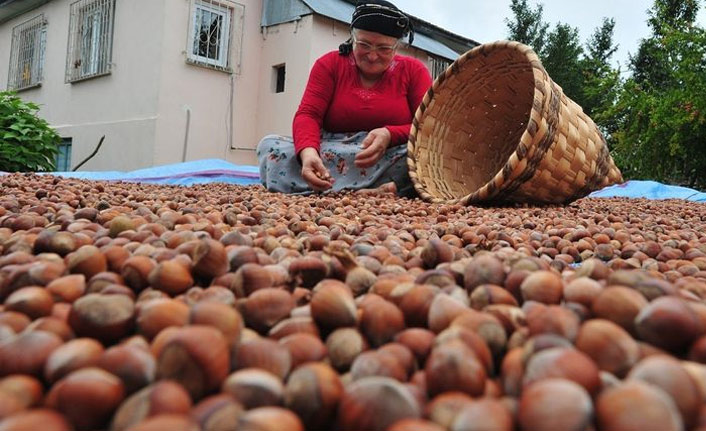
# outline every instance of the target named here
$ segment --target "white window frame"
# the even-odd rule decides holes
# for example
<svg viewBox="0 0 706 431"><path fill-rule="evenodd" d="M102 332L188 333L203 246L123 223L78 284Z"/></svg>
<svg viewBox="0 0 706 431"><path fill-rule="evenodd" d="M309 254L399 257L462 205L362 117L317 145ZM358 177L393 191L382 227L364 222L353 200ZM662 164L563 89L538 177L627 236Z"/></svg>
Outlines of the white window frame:
<svg viewBox="0 0 706 431"><path fill-rule="evenodd" d="M239 73L242 31L244 16L244 6L234 2L223 0L192 0L189 21L186 51L186 61L191 64L228 72L234 72ZM218 36L217 58L212 58L207 55L200 55L198 51L199 47L198 38L200 34L201 24L197 19L201 17L204 12L222 17L220 32Z"/></svg>
<svg viewBox="0 0 706 431"><path fill-rule="evenodd" d="M18 25L13 28L7 90L17 91L36 87L42 85L47 37L47 22L43 14L37 16Z"/></svg>
<svg viewBox="0 0 706 431"><path fill-rule="evenodd" d="M87 79L110 74L112 69L112 56L115 7L115 0L78 0L71 4L70 28L67 53L66 82L71 83Z"/></svg>

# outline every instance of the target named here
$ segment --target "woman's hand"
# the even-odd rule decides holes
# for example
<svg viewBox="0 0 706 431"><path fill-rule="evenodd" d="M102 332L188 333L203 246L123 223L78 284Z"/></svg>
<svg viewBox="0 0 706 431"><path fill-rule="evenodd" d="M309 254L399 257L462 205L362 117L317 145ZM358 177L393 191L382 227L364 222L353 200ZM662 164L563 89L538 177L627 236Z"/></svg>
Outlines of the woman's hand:
<svg viewBox="0 0 706 431"><path fill-rule="evenodd" d="M302 166L301 174L303 179L307 182L312 189L317 190L326 190L332 187L334 181L329 172L325 167L316 149L309 147L302 149L299 155L300 155Z"/></svg>
<svg viewBox="0 0 706 431"><path fill-rule="evenodd" d="M359 168L367 168L376 164L382 157L390 144L391 138L391 132L385 127L371 130L361 143L363 149L356 155L354 165Z"/></svg>

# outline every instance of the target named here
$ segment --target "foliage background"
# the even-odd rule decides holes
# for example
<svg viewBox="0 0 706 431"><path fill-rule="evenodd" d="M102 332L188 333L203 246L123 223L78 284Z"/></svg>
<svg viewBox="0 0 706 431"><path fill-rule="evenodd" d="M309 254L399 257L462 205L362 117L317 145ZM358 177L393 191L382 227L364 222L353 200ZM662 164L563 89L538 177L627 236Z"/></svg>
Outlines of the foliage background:
<svg viewBox="0 0 706 431"><path fill-rule="evenodd" d="M37 115L39 108L36 104L24 101L15 94L10 92L0 92L0 171L16 172L35 171L53 171L55 167L55 159L61 139L57 133L50 127L46 121Z"/></svg>
<svg viewBox="0 0 706 431"><path fill-rule="evenodd" d="M512 0L511 9L513 16L506 20L508 38L528 44L536 51L552 79L561 86L567 96L579 104L603 132L615 161L626 179L649 179L706 190L706 31L695 22L703 0L655 0L649 12L648 23L652 34L641 40L637 53L631 55L627 71L612 67L609 60L617 48L612 41L615 21L606 16L588 40L582 45L576 28L559 22L551 26L543 20L543 4L530 5L528 0Z"/></svg>

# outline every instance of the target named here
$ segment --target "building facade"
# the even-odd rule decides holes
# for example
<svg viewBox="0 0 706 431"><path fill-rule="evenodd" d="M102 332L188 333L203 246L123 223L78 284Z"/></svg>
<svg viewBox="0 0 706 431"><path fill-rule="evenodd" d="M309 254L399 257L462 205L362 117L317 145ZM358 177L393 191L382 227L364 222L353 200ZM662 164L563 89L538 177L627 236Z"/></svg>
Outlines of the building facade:
<svg viewBox="0 0 706 431"><path fill-rule="evenodd" d="M0 88L18 91L22 98L40 104L40 113L64 139L58 170L70 170L94 151L102 136L106 137L99 151L80 170L130 170L196 159L217 158L237 164L256 164L255 147L262 136L272 133L291 134L291 121L303 92L311 66L318 57L348 38L348 23L354 7L353 2L341 0L113 0L0 0L0 40L12 42L0 44ZM413 45L404 47L401 52L423 60L436 75L458 55L477 43L416 19L417 36Z"/></svg>

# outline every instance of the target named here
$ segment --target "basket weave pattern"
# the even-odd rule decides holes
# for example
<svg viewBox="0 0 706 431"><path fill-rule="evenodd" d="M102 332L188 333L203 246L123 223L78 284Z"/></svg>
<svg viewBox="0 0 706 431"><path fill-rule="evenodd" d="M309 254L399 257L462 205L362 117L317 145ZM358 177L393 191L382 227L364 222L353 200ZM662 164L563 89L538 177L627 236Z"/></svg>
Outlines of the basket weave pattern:
<svg viewBox="0 0 706 431"><path fill-rule="evenodd" d="M623 181L620 172L613 162L604 139L594 123L575 102L565 96L560 87L553 82L530 47L516 42L502 41L479 46L462 55L433 84L415 114L408 144L408 160L410 176L419 195L427 201L470 204L491 201L550 203L566 203L587 195L590 191Z"/></svg>

